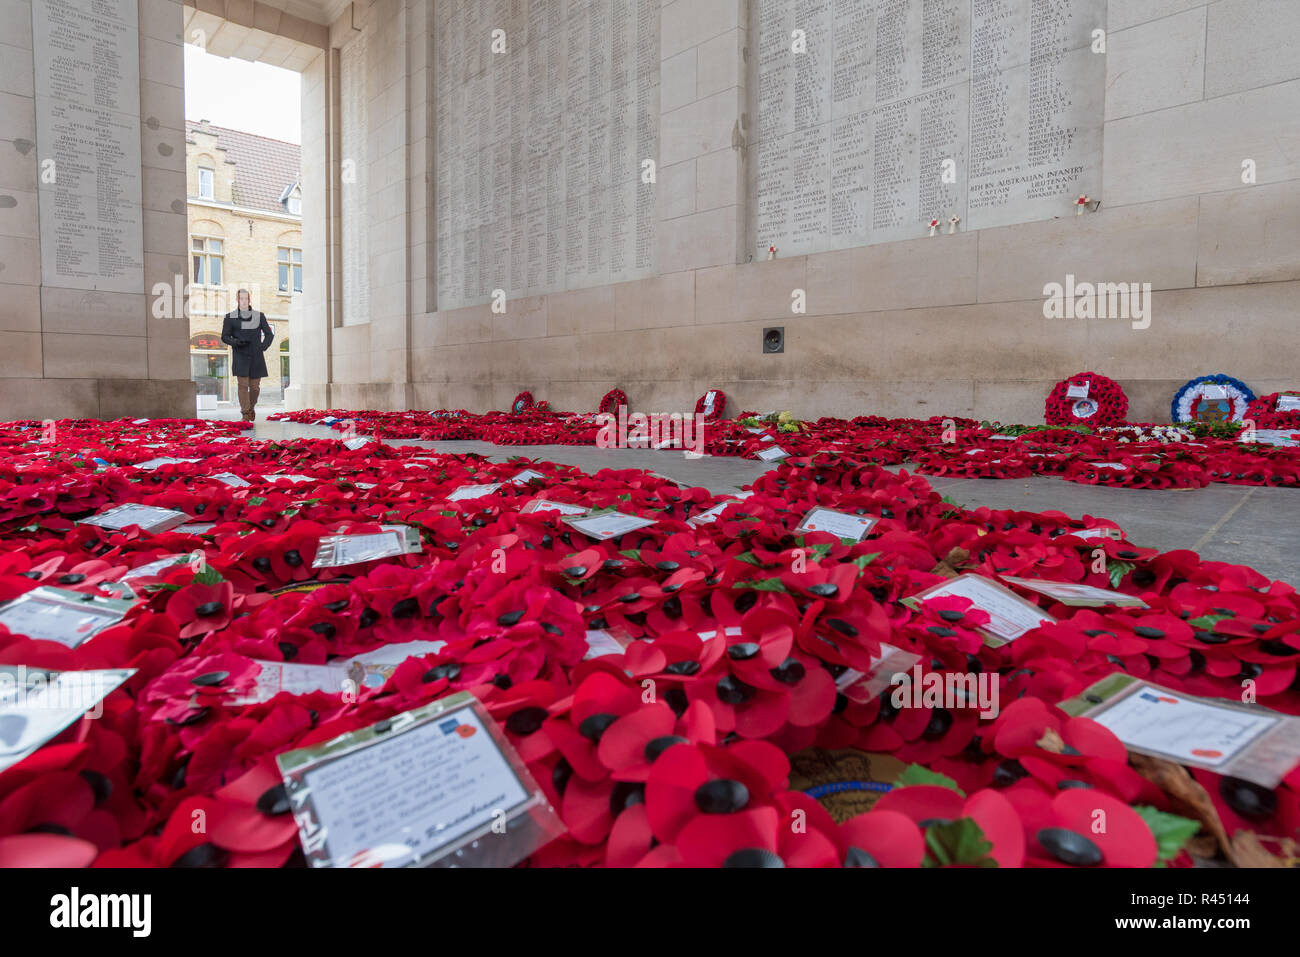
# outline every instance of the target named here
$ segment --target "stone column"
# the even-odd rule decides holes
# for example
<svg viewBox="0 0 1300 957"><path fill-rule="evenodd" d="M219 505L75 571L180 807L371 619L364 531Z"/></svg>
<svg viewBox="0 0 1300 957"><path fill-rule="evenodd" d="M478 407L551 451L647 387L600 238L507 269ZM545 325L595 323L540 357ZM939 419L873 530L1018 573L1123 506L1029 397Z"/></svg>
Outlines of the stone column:
<svg viewBox="0 0 1300 957"><path fill-rule="evenodd" d="M195 415L194 388L190 377L183 289L188 272L187 249L181 4L173 0L132 0L108 18L86 0L0 1L0 34L6 46L0 80L0 419Z"/></svg>
<svg viewBox="0 0 1300 957"><path fill-rule="evenodd" d="M337 58L332 50L323 50L303 70L301 92L301 173L303 193L302 224L304 259L310 265L304 269L304 287L300 302L296 299L290 313L290 389L286 391L285 404L287 409L328 408L331 404L329 392L333 304L335 299L337 168L333 158L332 135L334 128L330 120L331 89L336 85L337 71L330 68Z"/></svg>
<svg viewBox="0 0 1300 957"><path fill-rule="evenodd" d="M661 39L659 207L659 271L664 274L743 261L746 223L745 146L747 132L745 51L748 27L748 0L672 0L661 7Z"/></svg>

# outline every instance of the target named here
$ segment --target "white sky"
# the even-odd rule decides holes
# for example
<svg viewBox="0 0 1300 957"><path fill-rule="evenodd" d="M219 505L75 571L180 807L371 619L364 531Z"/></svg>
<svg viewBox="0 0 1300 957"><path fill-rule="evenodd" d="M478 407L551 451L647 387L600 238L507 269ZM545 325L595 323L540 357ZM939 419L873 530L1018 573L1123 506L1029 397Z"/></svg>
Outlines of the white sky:
<svg viewBox="0 0 1300 957"><path fill-rule="evenodd" d="M193 121L207 119L213 124L301 145L300 95L301 73L268 65L209 54L190 44L184 44L185 74L186 118Z"/></svg>

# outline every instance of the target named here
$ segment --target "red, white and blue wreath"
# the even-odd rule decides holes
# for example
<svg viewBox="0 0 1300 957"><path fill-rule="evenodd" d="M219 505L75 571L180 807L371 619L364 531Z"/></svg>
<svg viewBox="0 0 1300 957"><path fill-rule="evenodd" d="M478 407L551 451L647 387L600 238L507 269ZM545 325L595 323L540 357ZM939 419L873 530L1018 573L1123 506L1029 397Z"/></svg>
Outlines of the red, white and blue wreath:
<svg viewBox="0 0 1300 957"><path fill-rule="evenodd" d="M1226 375L1216 373L1192 379L1177 392L1171 404L1171 417L1173 422L1216 422L1241 421L1246 417L1249 404L1256 399L1253 391L1241 381Z"/></svg>

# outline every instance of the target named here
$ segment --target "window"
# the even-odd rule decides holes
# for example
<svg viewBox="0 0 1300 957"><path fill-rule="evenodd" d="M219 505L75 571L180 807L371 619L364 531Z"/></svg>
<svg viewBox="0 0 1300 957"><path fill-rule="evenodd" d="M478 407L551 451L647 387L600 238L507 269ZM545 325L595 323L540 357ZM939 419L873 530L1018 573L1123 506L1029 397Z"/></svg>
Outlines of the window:
<svg viewBox="0 0 1300 957"><path fill-rule="evenodd" d="M200 285L220 286L222 282L223 249L222 240L209 237L192 237L193 283Z"/></svg>
<svg viewBox="0 0 1300 957"><path fill-rule="evenodd" d="M198 172L199 178L199 198L214 200L214 170L205 168L199 168Z"/></svg>
<svg viewBox="0 0 1300 957"><path fill-rule="evenodd" d="M301 195L296 191L288 197L287 206L289 213L296 215L301 215Z"/></svg>
<svg viewBox="0 0 1300 957"><path fill-rule="evenodd" d="M279 247L277 256L278 276L278 289L280 293L302 292L302 250L288 247Z"/></svg>

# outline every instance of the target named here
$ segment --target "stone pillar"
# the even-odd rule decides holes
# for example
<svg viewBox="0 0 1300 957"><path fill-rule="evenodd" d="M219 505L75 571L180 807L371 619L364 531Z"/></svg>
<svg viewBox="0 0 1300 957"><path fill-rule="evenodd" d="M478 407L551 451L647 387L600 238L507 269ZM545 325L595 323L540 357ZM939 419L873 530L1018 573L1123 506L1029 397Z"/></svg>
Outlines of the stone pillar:
<svg viewBox="0 0 1300 957"><path fill-rule="evenodd" d="M745 56L748 22L748 0L672 0L662 5L660 59L659 271L664 274L743 261L746 223L745 145L748 125Z"/></svg>
<svg viewBox="0 0 1300 957"><path fill-rule="evenodd" d="M188 272L187 249L181 4L172 0L129 0L114 19L101 17L87 0L0 1L0 34L7 45L5 70L0 75L0 419L195 415L194 387L190 377L183 289ZM85 130L96 124L102 129L87 143L63 144L70 130ZM96 169L113 150L123 156L116 167L102 174ZM94 87L113 94L113 101L95 103ZM81 55L96 48L104 54L101 58ZM109 148L94 156L96 140ZM58 34L59 45L44 39Z"/></svg>
<svg viewBox="0 0 1300 957"><path fill-rule="evenodd" d="M301 93L301 174L303 193L302 224L304 259L310 266L304 270L303 296L297 297L290 315L290 349L291 387L286 393L286 409L327 408L331 405L329 390L332 323L336 291L333 265L336 261L337 227L337 191L330 111L337 74L330 66L337 60L332 50L323 50L303 69Z"/></svg>

